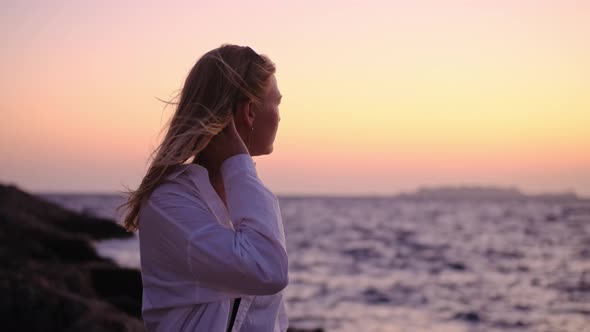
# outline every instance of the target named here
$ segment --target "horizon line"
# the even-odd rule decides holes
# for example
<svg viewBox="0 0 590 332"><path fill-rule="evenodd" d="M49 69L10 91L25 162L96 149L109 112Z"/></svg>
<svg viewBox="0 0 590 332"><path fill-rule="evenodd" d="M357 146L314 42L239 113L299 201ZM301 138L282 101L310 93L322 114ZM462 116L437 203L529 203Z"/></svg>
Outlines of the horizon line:
<svg viewBox="0 0 590 332"><path fill-rule="evenodd" d="M448 190L469 189L514 190L524 196L546 196L573 195L579 199L590 199L590 195L581 194L574 190L556 190L534 191L525 191L515 186L501 186L453 185L446 185L434 186L420 186L413 190L397 191L393 191L389 193L381 192L348 192L344 193L328 192L275 192L274 194L279 197L292 198L296 197L317 198L328 198L332 197L337 198L390 198L405 195L412 195L417 194L421 191L426 190ZM76 190L31 190L30 193L41 195L125 195L123 191L89 190L84 191ZM13 184L3 184L6 185L15 185Z"/></svg>

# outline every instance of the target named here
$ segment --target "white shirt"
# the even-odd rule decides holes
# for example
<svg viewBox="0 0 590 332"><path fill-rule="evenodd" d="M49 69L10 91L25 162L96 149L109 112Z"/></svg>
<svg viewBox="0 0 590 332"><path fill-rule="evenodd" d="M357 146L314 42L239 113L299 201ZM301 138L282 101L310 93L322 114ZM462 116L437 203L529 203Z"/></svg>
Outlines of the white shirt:
<svg viewBox="0 0 590 332"><path fill-rule="evenodd" d="M283 225L278 200L263 184L258 177L251 155L241 154L230 157L223 162L220 169L226 193L227 209L211 185L207 169L197 164L179 165L154 192L142 203L139 214L139 229L141 268L143 287L142 314L147 331L226 331L234 298L242 298L232 331L248 332L287 331L288 323L282 292L288 283L288 262Z"/></svg>

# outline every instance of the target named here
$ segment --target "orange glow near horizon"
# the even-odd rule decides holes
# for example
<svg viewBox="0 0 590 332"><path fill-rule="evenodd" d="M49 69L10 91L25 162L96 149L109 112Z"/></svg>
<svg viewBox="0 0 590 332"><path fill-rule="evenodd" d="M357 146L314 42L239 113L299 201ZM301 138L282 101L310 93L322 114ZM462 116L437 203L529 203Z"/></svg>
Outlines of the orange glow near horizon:
<svg viewBox="0 0 590 332"><path fill-rule="evenodd" d="M574 1L447 1L422 0L410 3L399 1L334 1L279 4L273 2L233 3L180 2L159 6L136 2L107 2L96 4L24 2L10 5L0 13L0 35L5 44L0 56L0 105L4 121L0 122L0 181L36 191L116 191L137 186L145 171L146 161L170 112L157 98L167 99L182 86L185 76L201 54L225 42L251 46L256 50L270 56L277 65L277 79L283 96L280 127L272 156L256 157L258 172L272 190L281 194L387 194L433 185L471 184L513 186L532 192L571 190L590 197L590 55L590 5Z"/></svg>

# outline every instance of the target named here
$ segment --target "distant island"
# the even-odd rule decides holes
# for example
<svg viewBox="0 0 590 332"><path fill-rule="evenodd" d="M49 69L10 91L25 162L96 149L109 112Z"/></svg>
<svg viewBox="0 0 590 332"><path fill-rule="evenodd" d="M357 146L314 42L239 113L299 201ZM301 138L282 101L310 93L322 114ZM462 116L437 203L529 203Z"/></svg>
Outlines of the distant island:
<svg viewBox="0 0 590 332"><path fill-rule="evenodd" d="M423 187L412 193L403 193L396 195L396 198L428 199L454 200L459 199L463 200L467 199L484 200L522 200L531 199L554 200L581 200L575 192L531 194L525 194L514 187L495 187L473 186L441 186L439 187Z"/></svg>

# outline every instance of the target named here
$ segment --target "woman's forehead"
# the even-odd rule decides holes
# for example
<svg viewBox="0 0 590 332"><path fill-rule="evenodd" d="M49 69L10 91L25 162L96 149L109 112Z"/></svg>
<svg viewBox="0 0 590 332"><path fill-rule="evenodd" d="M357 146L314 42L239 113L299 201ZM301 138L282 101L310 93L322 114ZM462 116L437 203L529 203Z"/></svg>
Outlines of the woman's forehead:
<svg viewBox="0 0 590 332"><path fill-rule="evenodd" d="M271 98L276 99L280 99L282 96L281 92L279 91L277 81L275 75L272 75L269 80L268 95Z"/></svg>

